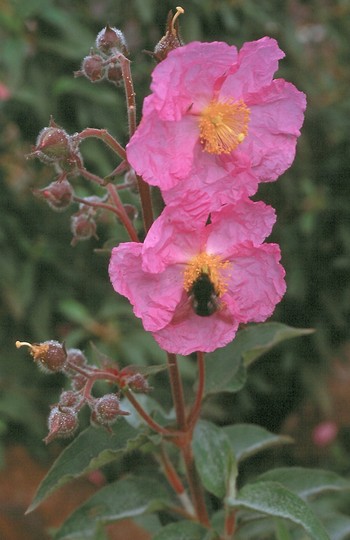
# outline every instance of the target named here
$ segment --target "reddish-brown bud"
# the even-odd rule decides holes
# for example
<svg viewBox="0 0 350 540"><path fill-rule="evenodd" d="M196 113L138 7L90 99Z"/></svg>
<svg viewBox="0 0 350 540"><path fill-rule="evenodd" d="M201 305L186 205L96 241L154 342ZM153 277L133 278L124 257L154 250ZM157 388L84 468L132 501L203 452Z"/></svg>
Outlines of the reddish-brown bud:
<svg viewBox="0 0 350 540"><path fill-rule="evenodd" d="M64 211L72 202L74 193L71 185L66 178L61 179L63 180L58 180L51 183L46 187L39 190L33 189L33 194L37 197L45 200L52 209L58 212Z"/></svg>
<svg viewBox="0 0 350 540"><path fill-rule="evenodd" d="M167 20L166 29L166 33L161 39L156 46L153 52L147 51L143 51L145 52L153 57L158 63L164 60L167 56L169 52L183 45L183 43L179 33L178 16L184 12L183 8L177 6L177 10L174 17L172 11L169 12Z"/></svg>
<svg viewBox="0 0 350 540"><path fill-rule="evenodd" d="M123 83L123 76L122 72L121 67L113 63L111 63L108 67L106 74L106 79L111 82L115 84L117 86L121 86Z"/></svg>
<svg viewBox="0 0 350 540"><path fill-rule="evenodd" d="M98 54L90 54L84 58L81 67L81 71L75 72L75 76L83 75L87 78L92 82L99 82L104 78L106 70L103 58Z"/></svg>
<svg viewBox="0 0 350 540"><path fill-rule="evenodd" d="M58 406L60 409L65 407L69 407L74 409L77 410L77 406L78 406L83 403L82 402L82 398L80 394L71 390L66 390L68 391L63 391L60 396Z"/></svg>
<svg viewBox="0 0 350 540"><path fill-rule="evenodd" d="M91 237L98 238L96 232L96 223L92 216L87 214L78 212L78 213L71 216L71 230L73 237L71 244L74 246L80 241L89 240Z"/></svg>
<svg viewBox="0 0 350 540"><path fill-rule="evenodd" d="M118 29L111 27L108 25L103 29L101 30L97 36L96 41L96 47L102 52L107 55L113 54L118 51L124 55L128 55L128 51L125 38L123 33Z"/></svg>
<svg viewBox="0 0 350 540"><path fill-rule="evenodd" d="M120 402L119 397L115 394L107 394L97 399L93 402L91 419L93 423L103 426L110 426L117 420L118 416L128 415L129 413L120 409Z"/></svg>
<svg viewBox="0 0 350 540"><path fill-rule="evenodd" d="M131 366L127 366L121 370L119 375L120 379L120 387L122 388L129 387L132 391L140 393L148 393L150 389L149 383L148 382L144 375L137 371Z"/></svg>
<svg viewBox="0 0 350 540"><path fill-rule="evenodd" d="M72 388L74 391L78 391L82 390L85 386L88 380L88 378L81 374L76 374L71 380L71 384Z"/></svg>
<svg viewBox="0 0 350 540"><path fill-rule="evenodd" d="M75 366L82 367L86 365L87 363L87 359L85 355L80 349L76 348L71 348L67 350L67 357L68 371L71 366ZM71 371L74 372L74 370Z"/></svg>
<svg viewBox="0 0 350 540"><path fill-rule="evenodd" d="M47 444L56 438L66 438L74 434L78 426L78 420L77 413L72 409L68 407L63 407L62 409L56 406L52 408L48 419L48 423L49 433L44 440L46 444Z"/></svg>
<svg viewBox="0 0 350 540"><path fill-rule="evenodd" d="M148 393L150 389L149 383L145 377L139 373L136 373L128 379L128 384L129 388L135 392L144 393Z"/></svg>
<svg viewBox="0 0 350 540"><path fill-rule="evenodd" d="M66 365L66 357L67 359L66 351L63 345L53 339L39 344L31 344L27 342L21 342L17 341L16 345L18 348L24 345L28 346L30 348L30 352L34 359L42 370L47 373L53 373L63 371Z"/></svg>
<svg viewBox="0 0 350 540"><path fill-rule="evenodd" d="M34 150L30 156L37 157L46 163L55 162L66 159L69 155L71 150L70 147L70 139L66 131L56 125L52 119L49 126L42 129L38 136Z"/></svg>

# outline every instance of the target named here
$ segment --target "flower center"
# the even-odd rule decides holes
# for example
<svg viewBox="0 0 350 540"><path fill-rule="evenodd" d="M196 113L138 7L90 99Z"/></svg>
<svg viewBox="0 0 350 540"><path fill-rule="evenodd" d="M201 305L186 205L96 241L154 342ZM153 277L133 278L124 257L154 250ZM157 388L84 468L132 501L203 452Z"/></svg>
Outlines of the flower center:
<svg viewBox="0 0 350 540"><path fill-rule="evenodd" d="M225 293L227 289L227 285L221 275L220 271L226 268L230 265L230 261L222 261L218 255L213 255L202 252L189 261L184 273L184 290L190 294L194 284L203 274L208 276L214 290L215 295L219 297Z"/></svg>
<svg viewBox="0 0 350 540"><path fill-rule="evenodd" d="M248 126L250 115L250 111L243 100L236 101L230 100L221 102L214 100L201 112L199 125L200 131L200 139L205 151L215 154L227 154L231 152L244 140L248 133Z"/></svg>

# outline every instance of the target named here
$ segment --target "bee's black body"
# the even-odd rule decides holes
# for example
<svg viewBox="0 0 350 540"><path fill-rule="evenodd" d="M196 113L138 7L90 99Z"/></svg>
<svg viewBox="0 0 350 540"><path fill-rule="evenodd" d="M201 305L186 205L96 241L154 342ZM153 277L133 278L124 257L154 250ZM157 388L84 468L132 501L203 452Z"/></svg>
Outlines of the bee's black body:
<svg viewBox="0 0 350 540"><path fill-rule="evenodd" d="M218 310L218 297L213 284L210 279L209 275L203 271L193 283L189 292L190 297L192 302L193 309L196 314L203 317L210 316Z"/></svg>

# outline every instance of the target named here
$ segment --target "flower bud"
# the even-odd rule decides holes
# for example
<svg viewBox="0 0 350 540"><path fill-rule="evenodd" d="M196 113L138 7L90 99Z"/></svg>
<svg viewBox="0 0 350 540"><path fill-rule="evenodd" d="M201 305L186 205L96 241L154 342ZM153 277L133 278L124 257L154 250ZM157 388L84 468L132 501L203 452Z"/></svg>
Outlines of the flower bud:
<svg viewBox="0 0 350 540"><path fill-rule="evenodd" d="M113 83L117 86L121 86L123 82L123 76L122 72L121 67L115 64L111 63L107 68L106 77L107 80Z"/></svg>
<svg viewBox="0 0 350 540"><path fill-rule="evenodd" d="M75 392L71 390L66 390L68 391L63 391L60 396L58 405L59 409L68 407L72 408L76 410L76 406L79 405L82 400L81 395L77 392Z"/></svg>
<svg viewBox="0 0 350 540"><path fill-rule="evenodd" d="M67 159L71 152L70 145L70 139L66 131L56 125L54 121L51 119L50 126L42 129L37 138L36 145L33 152L30 156L37 157L46 163L56 162Z"/></svg>
<svg viewBox="0 0 350 540"><path fill-rule="evenodd" d="M81 66L81 70L74 73L75 77L82 75L89 79L92 82L98 82L102 80L105 75L105 71L104 60L100 55L96 54L90 54L84 58Z"/></svg>
<svg viewBox="0 0 350 540"><path fill-rule="evenodd" d="M82 390L85 386L88 380L88 378L81 374L76 374L71 380L71 384L73 391L78 391Z"/></svg>
<svg viewBox="0 0 350 540"><path fill-rule="evenodd" d="M159 63L165 59L170 51L175 49L183 45L183 43L179 33L178 20L178 16L184 12L183 8L177 7L177 11L173 17L172 11L169 12L167 20L166 29L166 33L161 39L156 46L153 52L147 51L143 51L150 55Z"/></svg>
<svg viewBox="0 0 350 540"><path fill-rule="evenodd" d="M118 416L124 415L128 415L129 413L120 409L120 402L119 397L115 394L108 394L96 399L93 404L91 419L93 423L103 426L110 426L117 420Z"/></svg>
<svg viewBox="0 0 350 540"><path fill-rule="evenodd" d="M84 213L78 213L71 216L71 230L73 237L71 244L74 246L80 241L89 240L91 237L98 238L96 232L96 222L91 216Z"/></svg>
<svg viewBox="0 0 350 540"><path fill-rule="evenodd" d="M78 420L77 413L72 409L68 407L61 408L56 406L52 408L48 420L49 435L43 440L47 444L56 438L66 438L74 434L78 426Z"/></svg>
<svg viewBox="0 0 350 540"><path fill-rule="evenodd" d="M103 53L107 55L112 54L116 51L120 52L124 55L128 55L128 51L125 38L122 32L114 27L107 26L101 30L97 36L96 41L96 47Z"/></svg>
<svg viewBox="0 0 350 540"><path fill-rule="evenodd" d="M136 372L132 366L127 366L121 370L119 375L120 379L120 387L122 388L129 387L132 391L140 393L148 393L150 389L149 383L148 382L144 375L143 376L140 372Z"/></svg>
<svg viewBox="0 0 350 540"><path fill-rule="evenodd" d="M39 344L30 344L26 342L21 342L17 341L16 344L17 348L25 345L30 347L30 352L36 362L43 372L48 373L53 373L63 371L66 365L66 361L67 355L64 346L58 342L53 340L49 340Z"/></svg>
<svg viewBox="0 0 350 540"><path fill-rule="evenodd" d="M67 364L71 364L67 366L67 371L72 371L70 372L75 373L74 370L74 366L82 367L86 365L87 363L87 359L85 355L80 349L76 348L71 348L67 350ZM73 369L70 369L72 365Z"/></svg>
<svg viewBox="0 0 350 540"><path fill-rule="evenodd" d="M34 195L45 200L52 209L58 212L65 211L71 203L73 199L73 189L71 185L66 178L61 179L63 180L58 180L51 183L46 187L42 189L38 190L33 190Z"/></svg>

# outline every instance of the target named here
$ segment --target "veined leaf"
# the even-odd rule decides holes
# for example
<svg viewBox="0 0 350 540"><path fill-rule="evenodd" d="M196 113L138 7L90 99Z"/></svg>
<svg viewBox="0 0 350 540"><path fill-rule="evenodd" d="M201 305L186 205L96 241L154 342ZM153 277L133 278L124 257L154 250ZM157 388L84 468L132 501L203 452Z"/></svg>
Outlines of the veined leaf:
<svg viewBox="0 0 350 540"><path fill-rule="evenodd" d="M174 503L168 491L161 482L154 478L142 477L129 477L117 481L102 488L72 514L55 535L55 540L93 540L97 532L102 526L122 519L134 517L168 508Z"/></svg>
<svg viewBox="0 0 350 540"><path fill-rule="evenodd" d="M124 452L134 448L143 442L144 438L142 434L127 423L124 419L120 419L115 425L111 434L104 429L100 429L89 427L84 431L62 452L49 471L41 483L38 489L33 501L29 507L27 513L33 510L54 491L73 479L78 477L103 465L112 461Z"/></svg>
<svg viewBox="0 0 350 540"><path fill-rule="evenodd" d="M295 524L300 525L309 536L314 540L330 540L330 537L321 523L312 511L310 507L299 497L277 482L266 481L247 485L241 489L236 498L227 498L225 503L234 508L241 508L271 516L283 518L289 520Z"/></svg>
<svg viewBox="0 0 350 540"><path fill-rule="evenodd" d="M331 471L299 467L277 468L266 472L258 477L257 481L273 481L278 482L303 499L317 495L324 492L350 490L350 482L342 478L337 474Z"/></svg>
<svg viewBox="0 0 350 540"><path fill-rule="evenodd" d="M283 324L277 323L264 323L252 325L238 332L234 340L224 348L211 353L206 356L206 372L205 395L213 394L223 392L236 392L244 386L246 378L246 368L254 361L282 341L300 336L307 335L313 332L313 329L305 329L293 328Z"/></svg>
<svg viewBox="0 0 350 540"><path fill-rule="evenodd" d="M193 444L193 450L197 469L205 488L219 498L223 498L232 489L231 484L235 481L236 473L235 458L228 438L224 432L223 429L207 421L199 421L194 431Z"/></svg>
<svg viewBox="0 0 350 540"><path fill-rule="evenodd" d="M283 444L287 444L292 442L291 437L280 435L276 435L257 425L251 424L237 424L230 426L225 426L223 429L229 439L235 455L238 462L268 448Z"/></svg>

